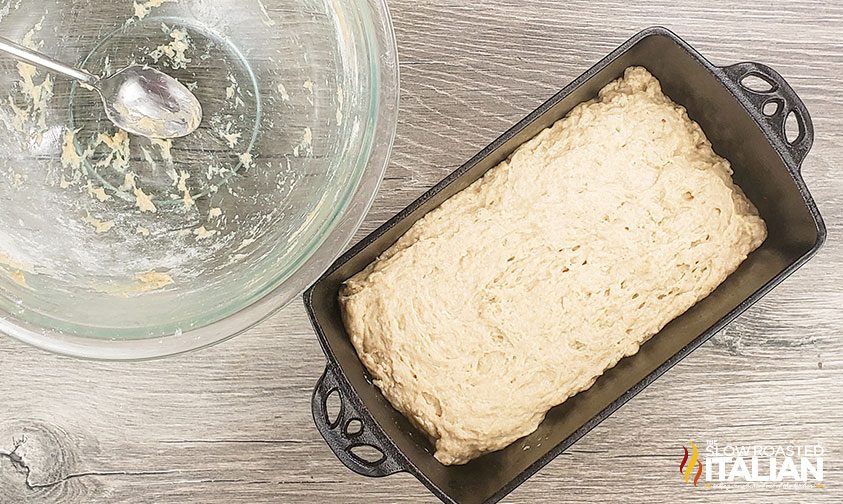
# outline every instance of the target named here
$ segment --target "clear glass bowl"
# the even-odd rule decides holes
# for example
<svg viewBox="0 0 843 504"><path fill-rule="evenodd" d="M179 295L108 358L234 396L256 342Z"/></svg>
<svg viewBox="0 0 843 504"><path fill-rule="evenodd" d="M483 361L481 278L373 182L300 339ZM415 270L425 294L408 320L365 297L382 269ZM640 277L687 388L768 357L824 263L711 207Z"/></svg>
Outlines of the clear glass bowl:
<svg viewBox="0 0 843 504"><path fill-rule="evenodd" d="M11 0L0 5L0 35L104 75L135 62L165 70L192 88L204 107L204 120L199 133L164 143L120 133L106 120L96 94L73 83L0 56L0 251L0 330L25 342L57 353L98 359L144 359L186 351L218 342L250 327L292 299L321 274L347 244L371 204L386 168L397 122L398 66L391 21L384 0L149 0L106 2L99 0Z"/></svg>

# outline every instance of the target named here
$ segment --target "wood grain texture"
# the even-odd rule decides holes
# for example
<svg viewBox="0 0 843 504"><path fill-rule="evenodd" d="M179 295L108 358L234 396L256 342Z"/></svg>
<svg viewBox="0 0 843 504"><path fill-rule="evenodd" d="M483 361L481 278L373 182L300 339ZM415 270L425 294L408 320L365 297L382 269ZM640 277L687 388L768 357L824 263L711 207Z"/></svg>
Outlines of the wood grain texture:
<svg viewBox="0 0 843 504"><path fill-rule="evenodd" d="M363 237L640 28L659 23L674 30L717 64L750 59L771 65L786 77L813 114L818 138L802 170L828 224L829 239L821 254L741 317L510 495L505 502L678 502L840 502L843 498L843 210L843 98L839 81L843 71L843 4L818 0L682 2L667 0L649 2L524 0L392 0L391 4L400 48L402 79L401 118L392 162L374 208L357 236ZM217 347L167 360L128 364L84 362L46 354L7 338L0 338L0 503L40 502L87 503L434 502L429 493L408 474L373 480L353 475L335 459L312 426L309 396L325 362L300 303L296 302L253 330ZM695 491L681 484L676 471L687 440L745 443L823 443L827 449L826 489L794 490Z"/></svg>

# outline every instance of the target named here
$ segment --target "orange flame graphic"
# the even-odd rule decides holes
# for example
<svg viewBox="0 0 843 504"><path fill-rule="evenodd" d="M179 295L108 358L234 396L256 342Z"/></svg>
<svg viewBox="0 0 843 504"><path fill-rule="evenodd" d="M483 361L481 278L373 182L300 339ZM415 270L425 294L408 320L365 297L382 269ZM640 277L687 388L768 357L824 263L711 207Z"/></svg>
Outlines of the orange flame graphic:
<svg viewBox="0 0 843 504"><path fill-rule="evenodd" d="M684 455L679 468L680 473L683 474L684 481L688 484L691 480L691 475L696 465L696 473L693 479L693 485L696 487L701 476L702 472L702 465L699 459L699 452L697 447L693 441L690 442L692 449L690 455L687 448L683 446Z"/></svg>

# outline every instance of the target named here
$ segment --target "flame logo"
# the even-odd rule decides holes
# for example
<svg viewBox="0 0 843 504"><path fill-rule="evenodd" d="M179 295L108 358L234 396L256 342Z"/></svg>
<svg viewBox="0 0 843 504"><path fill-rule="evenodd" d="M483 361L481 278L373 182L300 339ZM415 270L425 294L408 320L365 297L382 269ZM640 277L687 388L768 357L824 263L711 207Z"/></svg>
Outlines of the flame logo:
<svg viewBox="0 0 843 504"><path fill-rule="evenodd" d="M702 472L702 465L699 459L699 452L697 447L692 440L690 444L692 448L690 455L687 448L683 446L684 455L679 468L680 473L683 474L684 481L688 484L691 480L691 476L696 465L696 473L693 479L693 485L696 487L701 476Z"/></svg>

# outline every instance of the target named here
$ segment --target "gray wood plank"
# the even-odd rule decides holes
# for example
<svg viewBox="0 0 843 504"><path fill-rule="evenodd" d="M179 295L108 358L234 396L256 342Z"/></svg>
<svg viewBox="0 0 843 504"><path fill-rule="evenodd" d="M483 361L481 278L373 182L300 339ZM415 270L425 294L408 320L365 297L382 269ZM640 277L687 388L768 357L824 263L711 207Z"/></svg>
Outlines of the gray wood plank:
<svg viewBox="0 0 843 504"><path fill-rule="evenodd" d="M810 107L818 134L803 173L829 225L829 241L820 255L752 309L624 407L506 499L512 503L576 500L580 502L675 502L681 499L709 502L839 502L843 494L843 289L843 93L838 83L843 71L843 4L818 0L682 2L663 0L644 3L536 0L395 0L390 3L395 20L402 64L401 118L392 162L379 197L357 237L363 237L641 27L660 23L674 30L717 64L749 59L769 64L782 73ZM425 489L407 474L372 481L352 474L335 459L312 426L309 404L312 388L325 363L299 302L294 303L255 329L217 347L167 360L127 364L84 362L50 355L0 337L0 502L197 502L434 502ZM690 493L676 476L683 443L705 440L751 443L823 442L827 450L826 488L796 491L744 490L725 493L715 490Z"/></svg>

